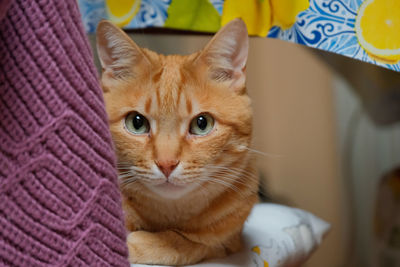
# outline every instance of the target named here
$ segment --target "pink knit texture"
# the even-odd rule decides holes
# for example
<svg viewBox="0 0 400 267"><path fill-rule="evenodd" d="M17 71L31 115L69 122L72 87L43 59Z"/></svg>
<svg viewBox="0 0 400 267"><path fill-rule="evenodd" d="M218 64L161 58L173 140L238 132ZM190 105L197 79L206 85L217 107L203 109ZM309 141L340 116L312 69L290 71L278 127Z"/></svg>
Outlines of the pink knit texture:
<svg viewBox="0 0 400 267"><path fill-rule="evenodd" d="M76 0L14 0L0 24L0 266L128 266L120 194L118 189L114 155L101 92L91 53L81 22Z"/></svg>
<svg viewBox="0 0 400 267"><path fill-rule="evenodd" d="M0 0L0 20L4 17L12 1L10 0Z"/></svg>

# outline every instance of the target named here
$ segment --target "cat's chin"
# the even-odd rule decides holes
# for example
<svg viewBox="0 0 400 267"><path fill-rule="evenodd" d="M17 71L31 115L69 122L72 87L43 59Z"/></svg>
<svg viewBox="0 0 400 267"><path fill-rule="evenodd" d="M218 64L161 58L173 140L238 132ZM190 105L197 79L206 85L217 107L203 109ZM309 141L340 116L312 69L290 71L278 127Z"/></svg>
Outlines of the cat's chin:
<svg viewBox="0 0 400 267"><path fill-rule="evenodd" d="M183 184L185 185L179 185L172 183L168 182L164 182L164 183L153 185L155 184L147 184L146 186L154 193L161 197L169 199L177 199L181 198L189 193L195 189L198 185L193 183Z"/></svg>

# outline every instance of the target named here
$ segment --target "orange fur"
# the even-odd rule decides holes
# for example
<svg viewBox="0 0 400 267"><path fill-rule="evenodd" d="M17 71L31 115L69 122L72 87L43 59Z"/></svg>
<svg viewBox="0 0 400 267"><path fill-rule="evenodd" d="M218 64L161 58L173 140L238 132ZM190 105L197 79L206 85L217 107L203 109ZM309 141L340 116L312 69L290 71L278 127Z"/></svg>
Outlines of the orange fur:
<svg viewBox="0 0 400 267"><path fill-rule="evenodd" d="M170 55L166 56L138 47L119 30L107 22L100 22L98 33L98 47L103 66L102 85L113 138L120 167L121 177L125 170L129 176L120 179L126 225L130 232L127 239L130 255L130 261L134 263L179 265L192 264L205 259L224 256L240 249L240 235L244 222L257 199L258 180L253 159L246 148L250 146L252 130L252 115L249 97L245 94L244 77L244 64L247 54L238 58L239 64L228 66L230 58L236 49L226 55L222 42L234 32L233 38L243 38L243 27L247 38L243 22L237 20L224 28L204 50L188 56ZM151 130L149 134L135 135L127 131L124 126L124 118L134 110L148 118ZM193 136L188 130L191 120L200 113L208 113L216 120L213 130L205 136ZM170 181L166 184L166 178L155 177L156 162L179 162L177 169L171 174ZM109 51L119 47L110 48L109 40L127 50ZM122 62L115 60L123 53L133 56ZM131 184L122 182L133 177ZM218 61L218 52L223 56L223 60Z"/></svg>

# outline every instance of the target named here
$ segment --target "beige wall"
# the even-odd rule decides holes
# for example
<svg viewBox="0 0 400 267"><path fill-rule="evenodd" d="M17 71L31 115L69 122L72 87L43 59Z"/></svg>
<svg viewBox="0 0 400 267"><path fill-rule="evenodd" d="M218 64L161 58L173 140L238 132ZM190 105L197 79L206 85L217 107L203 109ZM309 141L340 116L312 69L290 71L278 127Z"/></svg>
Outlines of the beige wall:
<svg viewBox="0 0 400 267"><path fill-rule="evenodd" d="M248 81L248 92L253 97L255 132L254 149L282 156L272 157L258 156L258 165L266 181L269 193L276 200L308 210L331 223L333 227L322 246L307 263L307 267L330 267L343 266L345 251L345 224L347 220L343 209L341 177L339 173L334 109L332 94L332 75L325 65L302 47L277 40L258 38L252 38L250 42L250 52L247 69ZM209 40L209 36L182 36L137 34L132 37L138 44L163 53L190 53L199 49Z"/></svg>
<svg viewBox="0 0 400 267"><path fill-rule="evenodd" d="M344 224L347 220L343 209L342 186L337 152L336 121L332 95L332 74L327 67L303 47L278 40L252 39L251 43L248 70L248 90L253 99L254 111L255 133L254 148L266 152L279 155L279 157L258 156L258 165L265 179L272 198L310 211L331 223L333 227L322 246L309 261L307 266L322 267L339 266L343 265L345 253L345 229Z"/></svg>

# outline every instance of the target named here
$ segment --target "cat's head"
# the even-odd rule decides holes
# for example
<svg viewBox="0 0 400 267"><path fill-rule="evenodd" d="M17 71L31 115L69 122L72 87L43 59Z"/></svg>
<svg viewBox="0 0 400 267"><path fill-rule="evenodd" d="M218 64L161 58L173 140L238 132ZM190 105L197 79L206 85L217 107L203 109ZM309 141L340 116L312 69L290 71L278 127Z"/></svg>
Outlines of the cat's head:
<svg viewBox="0 0 400 267"><path fill-rule="evenodd" d="M238 19L232 21L219 31L203 50L187 56L171 55L165 56L137 46L123 31L106 21L100 22L97 32L97 48L103 70L101 79L111 131L116 148L119 165L121 187L134 187L140 192L166 198L179 198L204 186L212 186L222 188L231 185L247 160L248 148L251 140L252 126L252 116L249 98L246 93L245 84L245 69L248 51L248 37L246 27L243 21Z"/></svg>

